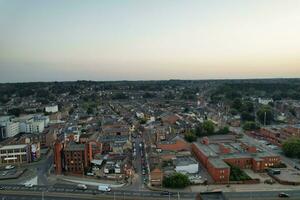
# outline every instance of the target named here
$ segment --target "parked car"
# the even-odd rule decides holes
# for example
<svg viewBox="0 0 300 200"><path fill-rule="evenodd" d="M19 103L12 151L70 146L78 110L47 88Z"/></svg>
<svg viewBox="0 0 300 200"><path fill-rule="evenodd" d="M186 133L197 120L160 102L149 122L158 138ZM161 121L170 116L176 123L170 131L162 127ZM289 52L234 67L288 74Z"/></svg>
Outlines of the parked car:
<svg viewBox="0 0 300 200"><path fill-rule="evenodd" d="M300 170L300 167L296 165L295 166L294 168L298 170Z"/></svg>
<svg viewBox="0 0 300 200"><path fill-rule="evenodd" d="M161 194L163 196L167 196L172 195L172 193L168 191L162 191Z"/></svg>
<svg viewBox="0 0 300 200"><path fill-rule="evenodd" d="M12 165L8 165L6 166L5 167L6 170L14 169L16 167Z"/></svg>
<svg viewBox="0 0 300 200"><path fill-rule="evenodd" d="M32 188L33 186L33 184L31 183L25 183L24 186L28 188Z"/></svg>
<svg viewBox="0 0 300 200"><path fill-rule="evenodd" d="M263 182L266 184L274 184L276 182L272 179L267 179Z"/></svg>
<svg viewBox="0 0 300 200"><path fill-rule="evenodd" d="M278 197L282 197L289 198L290 197L289 194L282 192L278 194Z"/></svg>
<svg viewBox="0 0 300 200"><path fill-rule="evenodd" d="M93 176L96 175L92 172L87 172L86 175L89 176Z"/></svg>

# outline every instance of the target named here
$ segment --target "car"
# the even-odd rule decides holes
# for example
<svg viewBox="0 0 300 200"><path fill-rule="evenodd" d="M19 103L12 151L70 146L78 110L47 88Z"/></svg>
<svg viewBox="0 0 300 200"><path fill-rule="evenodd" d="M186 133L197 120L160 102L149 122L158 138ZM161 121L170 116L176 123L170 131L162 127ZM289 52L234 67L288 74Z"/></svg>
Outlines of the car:
<svg viewBox="0 0 300 200"><path fill-rule="evenodd" d="M92 172L87 172L86 175L89 176L93 176L96 175Z"/></svg>
<svg viewBox="0 0 300 200"><path fill-rule="evenodd" d="M298 170L300 170L300 167L296 165L295 166L294 168Z"/></svg>
<svg viewBox="0 0 300 200"><path fill-rule="evenodd" d="M289 198L290 197L289 194L282 192L278 194L278 197L282 197Z"/></svg>
<svg viewBox="0 0 300 200"><path fill-rule="evenodd" d="M161 194L163 196L167 196L172 195L172 193L168 191L162 191Z"/></svg>
<svg viewBox="0 0 300 200"><path fill-rule="evenodd" d="M79 190L86 190L87 188L87 186L83 184L78 184L76 188Z"/></svg>
<svg viewBox="0 0 300 200"><path fill-rule="evenodd" d="M6 170L13 169L16 167L12 165L9 165L5 166L5 168Z"/></svg>
<svg viewBox="0 0 300 200"><path fill-rule="evenodd" d="M32 188L33 186L33 184L31 183L25 183L24 186L28 188Z"/></svg>
<svg viewBox="0 0 300 200"><path fill-rule="evenodd" d="M145 170L142 170L142 174L145 175L146 174Z"/></svg>
<svg viewBox="0 0 300 200"><path fill-rule="evenodd" d="M272 179L267 179L263 182L266 184L274 184L276 182Z"/></svg>

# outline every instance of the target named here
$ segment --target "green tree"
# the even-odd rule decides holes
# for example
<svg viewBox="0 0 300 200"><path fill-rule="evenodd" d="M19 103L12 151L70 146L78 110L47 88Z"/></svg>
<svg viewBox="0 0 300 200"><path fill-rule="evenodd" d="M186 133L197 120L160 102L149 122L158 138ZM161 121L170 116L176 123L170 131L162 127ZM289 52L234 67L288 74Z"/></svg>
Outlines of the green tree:
<svg viewBox="0 0 300 200"><path fill-rule="evenodd" d="M252 131L260 129L259 123L258 125L256 122L252 121L248 121L244 123L243 128L244 130L248 131Z"/></svg>
<svg viewBox="0 0 300 200"><path fill-rule="evenodd" d="M184 137L186 141L191 142L193 142L197 140L197 136L192 132L188 132L186 133L185 133Z"/></svg>
<svg viewBox="0 0 300 200"><path fill-rule="evenodd" d="M164 176L163 182L163 186L169 188L183 188L187 187L190 183L188 176L184 174L179 173L175 173L169 176L165 177Z"/></svg>
<svg viewBox="0 0 300 200"><path fill-rule="evenodd" d="M207 120L203 122L203 126L202 124L204 134L209 135L215 134L214 133L215 128L213 122L209 120Z"/></svg>
<svg viewBox="0 0 300 200"><path fill-rule="evenodd" d="M19 108L11 108L13 109L9 109L8 112L9 115L13 115L17 117L22 113L22 110Z"/></svg>
<svg viewBox="0 0 300 200"><path fill-rule="evenodd" d="M269 106L262 106L257 112L257 116L260 122L263 124L270 125L273 120L273 115L272 108Z"/></svg>
<svg viewBox="0 0 300 200"><path fill-rule="evenodd" d="M232 108L238 110L240 110L242 107L242 103L241 99L237 98L233 100L232 104Z"/></svg>
<svg viewBox="0 0 300 200"><path fill-rule="evenodd" d="M93 108L92 107L88 107L87 112L87 114L90 114L88 115L93 114Z"/></svg>
<svg viewBox="0 0 300 200"><path fill-rule="evenodd" d="M217 131L216 134L223 135L228 134L230 131L228 126L226 126L222 128Z"/></svg>
<svg viewBox="0 0 300 200"><path fill-rule="evenodd" d="M244 121L254 121L255 119L255 118L252 114L248 114L250 113L245 111L241 113L241 119Z"/></svg>
<svg viewBox="0 0 300 200"><path fill-rule="evenodd" d="M300 139L298 138L291 138L287 140L283 143L282 148L282 149L286 156L291 157L296 157L300 158Z"/></svg>
<svg viewBox="0 0 300 200"><path fill-rule="evenodd" d="M199 126L198 124L194 130L195 135L199 137L201 137L203 134L203 128L202 124L199 124Z"/></svg>

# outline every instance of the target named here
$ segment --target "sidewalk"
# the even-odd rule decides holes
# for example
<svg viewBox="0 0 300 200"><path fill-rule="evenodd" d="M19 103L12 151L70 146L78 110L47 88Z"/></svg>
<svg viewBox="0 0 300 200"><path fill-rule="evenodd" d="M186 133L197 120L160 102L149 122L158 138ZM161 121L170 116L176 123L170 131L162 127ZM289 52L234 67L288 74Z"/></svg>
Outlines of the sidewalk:
<svg viewBox="0 0 300 200"><path fill-rule="evenodd" d="M126 183L122 183L118 184L117 183L113 181L103 180L92 179L81 177L70 176L58 175L50 175L49 179L50 178L55 178L57 180L65 181L74 183L90 185L94 186L98 186L100 184L108 184L113 188L117 188L122 187L126 185Z"/></svg>

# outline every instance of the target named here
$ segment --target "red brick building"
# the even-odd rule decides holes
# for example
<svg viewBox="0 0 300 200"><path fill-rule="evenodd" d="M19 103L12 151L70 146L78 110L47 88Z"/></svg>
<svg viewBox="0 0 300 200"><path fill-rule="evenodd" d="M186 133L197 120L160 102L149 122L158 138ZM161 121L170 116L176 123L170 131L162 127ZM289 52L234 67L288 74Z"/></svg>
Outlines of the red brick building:
<svg viewBox="0 0 300 200"><path fill-rule="evenodd" d="M192 145L192 151L198 160L202 163L214 180L215 182L222 183L229 183L230 169L229 164L236 166L242 169L251 169L257 172L262 171L269 167L276 165L280 163L280 157L276 155L266 152L258 152L255 146L252 146L242 142L238 143L228 143L208 144L206 141L206 144L194 143Z"/></svg>
<svg viewBox="0 0 300 200"><path fill-rule="evenodd" d="M73 142L72 142L65 144L57 141L54 146L54 158L55 170L56 174L62 174L63 172L67 173L78 174L84 174L86 167L87 169L90 165L91 160L92 160L94 155L98 153L102 153L102 145L94 141L91 141L84 144L77 144Z"/></svg>

